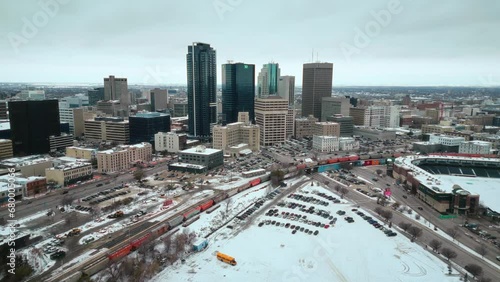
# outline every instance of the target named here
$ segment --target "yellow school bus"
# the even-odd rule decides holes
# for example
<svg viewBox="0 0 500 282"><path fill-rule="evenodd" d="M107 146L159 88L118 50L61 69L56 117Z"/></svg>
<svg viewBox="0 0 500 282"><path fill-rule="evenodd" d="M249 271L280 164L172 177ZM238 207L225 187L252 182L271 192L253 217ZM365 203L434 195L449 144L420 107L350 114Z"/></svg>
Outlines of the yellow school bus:
<svg viewBox="0 0 500 282"><path fill-rule="evenodd" d="M237 264L237 263L234 258L225 254L218 252L217 253L217 259L226 263L233 265L233 266Z"/></svg>

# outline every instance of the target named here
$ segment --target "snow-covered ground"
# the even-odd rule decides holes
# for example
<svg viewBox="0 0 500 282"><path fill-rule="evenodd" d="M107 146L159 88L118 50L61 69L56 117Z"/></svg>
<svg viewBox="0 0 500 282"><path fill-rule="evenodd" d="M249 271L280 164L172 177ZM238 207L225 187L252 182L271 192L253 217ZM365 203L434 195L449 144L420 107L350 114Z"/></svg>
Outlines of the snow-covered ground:
<svg viewBox="0 0 500 282"><path fill-rule="evenodd" d="M478 258L483 260L490 264L492 266L500 270L500 266L499 266L495 263L483 257L475 251L464 245L459 243L459 241L455 240L445 232L439 229L434 231L435 232L449 242L452 243ZM425 218L421 217L418 219L416 218L418 214L413 211L411 215L406 212L403 213L406 217L412 220L412 221L420 223L423 226L431 230L433 230L434 226L429 223Z"/></svg>
<svg viewBox="0 0 500 282"><path fill-rule="evenodd" d="M317 236L298 231L292 235L291 229L272 225L257 226L258 223L271 218L264 215L257 217L250 227L237 232L233 229L222 228L208 238L209 246L203 251L188 257L185 263L168 267L152 280L157 282L168 281L301 281L460 281L456 274L448 276L447 265L400 234L395 237L389 237L360 218L351 211L352 204L345 201L341 204L331 203L327 206L313 205L318 209L328 210L338 218L335 226L328 229L277 217L271 219L284 223L288 223L319 231ZM224 211L222 203L220 208L209 214L202 214L200 219L187 228L200 234L206 234L208 228L217 222ZM266 190L256 187L235 196L232 205L244 206L263 195ZM338 196L321 187L313 186L308 182L301 192L319 199L323 198L310 192L316 190L337 198ZM216 250L234 257L238 263L235 267L219 261L215 257ZM346 216L354 217L355 223L348 223L341 217L335 214L339 210L347 211ZM324 218L314 215L307 214L308 219L324 222ZM274 206L281 212L288 210L295 213L305 214L297 210ZM296 202L308 206L312 204L287 198L283 200ZM270 209L264 205L261 209ZM237 221L230 223L237 225Z"/></svg>

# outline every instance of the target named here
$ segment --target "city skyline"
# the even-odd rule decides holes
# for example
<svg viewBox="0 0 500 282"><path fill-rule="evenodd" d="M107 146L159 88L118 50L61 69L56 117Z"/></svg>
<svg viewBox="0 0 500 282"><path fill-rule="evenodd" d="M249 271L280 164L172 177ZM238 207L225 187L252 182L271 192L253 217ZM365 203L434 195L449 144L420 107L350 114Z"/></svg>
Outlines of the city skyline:
<svg viewBox="0 0 500 282"><path fill-rule="evenodd" d="M271 62L279 63L283 74L295 76L298 82L302 81L302 64L314 61L331 62L336 65L333 83L337 86L486 86L500 85L500 72L494 63L500 58L500 41L495 33L500 23L494 12L500 8L500 3L490 2L488 6L480 2L457 4L453 1L427 2L433 6L407 1L371 1L363 5L343 3L339 1L319 1L310 7L306 1L264 3L263 1L231 1L199 2L194 9L190 3L165 3L158 1L136 5L119 5L114 1L92 5L72 1L52 0L58 7L49 9L37 3L18 5L14 3L1 3L3 10L9 11L9 16L1 19L0 32L4 35L0 41L2 68L0 78L1 82L66 83L98 83L109 74L128 78L131 84L184 85L186 80L185 61L185 46L195 42L205 42L215 46L219 57L217 85L221 84L220 65L227 61L244 62L258 66ZM142 13L149 15L136 21L130 19ZM117 13L107 14L110 9L117 9Z"/></svg>

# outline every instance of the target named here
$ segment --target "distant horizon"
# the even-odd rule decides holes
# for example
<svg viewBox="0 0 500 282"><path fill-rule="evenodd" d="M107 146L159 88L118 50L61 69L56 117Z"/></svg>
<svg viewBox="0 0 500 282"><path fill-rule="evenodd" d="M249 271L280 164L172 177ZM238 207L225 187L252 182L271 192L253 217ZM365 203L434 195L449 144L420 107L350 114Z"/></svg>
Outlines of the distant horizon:
<svg viewBox="0 0 500 282"><path fill-rule="evenodd" d="M498 85L349 85L333 84L332 87L357 87L361 88L368 87L383 87L408 88L413 87L417 88L422 87L439 87L462 88L460 87L469 88L500 88L500 84ZM0 84L13 84L38 85L42 86L49 85L74 86L104 86L104 83L92 82L10 82L0 81ZM131 83L127 80L129 86L139 86L162 87L175 87L173 86L187 87L187 83L180 83L158 84ZM300 87L301 89L302 85L295 85L295 87ZM222 86L218 82L217 87Z"/></svg>

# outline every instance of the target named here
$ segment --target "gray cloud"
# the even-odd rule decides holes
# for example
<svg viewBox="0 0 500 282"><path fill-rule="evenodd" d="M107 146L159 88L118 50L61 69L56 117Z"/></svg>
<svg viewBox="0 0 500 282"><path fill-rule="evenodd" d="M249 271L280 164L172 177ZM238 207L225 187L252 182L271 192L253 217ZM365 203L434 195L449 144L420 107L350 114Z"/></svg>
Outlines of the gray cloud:
<svg viewBox="0 0 500 282"><path fill-rule="evenodd" d="M392 0L360 1L322 1L206 0L171 1L160 0L138 2L128 1L85 1L65 0L67 4L59 5L59 11L25 43L20 44L16 53L9 39L9 34L22 35L23 18L30 20L42 10L37 1L3 1L0 5L0 81L69 82L102 82L102 77L112 74L128 77L131 83L142 83L149 69L159 68L166 76L164 83L186 83L185 58L188 45L194 41L211 43L217 50L218 65L230 59L260 65L272 60L281 64L282 73L297 76L296 82L301 83L302 64L311 60L311 50L317 52L320 60L335 63L334 85L481 85L480 77L488 76L500 81L500 71L494 63L500 61L500 39L497 35L500 25L500 19L496 14L500 9L500 1L422 1L400 0L401 13L392 15L388 25L381 28L376 36L369 37L369 43L347 59L341 47L343 42L353 46L357 28L363 30L374 19L373 12L385 11ZM222 3L228 9L220 16L213 4ZM44 2L62 0L40 0Z"/></svg>

